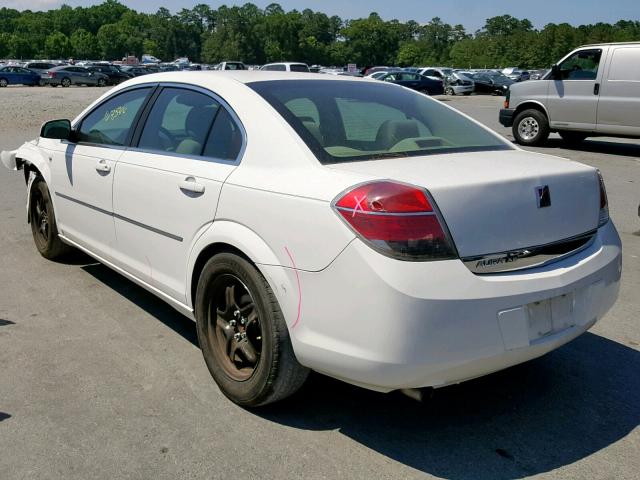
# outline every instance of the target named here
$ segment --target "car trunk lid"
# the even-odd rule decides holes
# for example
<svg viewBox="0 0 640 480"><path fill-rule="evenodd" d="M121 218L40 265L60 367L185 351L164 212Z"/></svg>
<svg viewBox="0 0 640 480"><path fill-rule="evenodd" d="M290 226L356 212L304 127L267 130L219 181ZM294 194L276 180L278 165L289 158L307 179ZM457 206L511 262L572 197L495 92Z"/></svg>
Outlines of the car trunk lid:
<svg viewBox="0 0 640 480"><path fill-rule="evenodd" d="M435 155L333 164L329 168L362 174L365 179L389 179L424 187L431 193L449 229L461 257L473 257L549 244L584 234L597 228L600 202L598 177L594 168L564 159L517 150Z"/></svg>

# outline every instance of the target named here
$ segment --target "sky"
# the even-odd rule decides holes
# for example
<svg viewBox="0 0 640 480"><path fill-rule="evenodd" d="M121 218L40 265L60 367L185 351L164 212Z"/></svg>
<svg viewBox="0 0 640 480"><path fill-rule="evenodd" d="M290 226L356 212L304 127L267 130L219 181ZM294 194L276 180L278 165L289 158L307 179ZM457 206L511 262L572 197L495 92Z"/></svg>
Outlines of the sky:
<svg viewBox="0 0 640 480"><path fill-rule="evenodd" d="M344 19L365 17L372 11L378 12L382 18L389 20L395 18L402 21L413 20L424 24L437 15L446 23L464 25L468 31L472 32L482 27L486 18L504 14L509 14L518 18L528 18L536 28L541 28L548 23L568 23L574 25L602 22L613 23L620 19L631 20L640 20L640 0L537 0L533 2L524 2L519 0L332 0L281 0L277 2L286 10L310 8L331 15L338 15ZM206 3L215 9L224 4L230 6L246 3L245 1L167 0L119 0L124 4L136 10L154 13L161 5L174 12L183 8L190 8L199 3ZM102 2L99 0L0 0L0 7L9 7L18 9L45 10L58 7L63 3L73 6L87 6ZM262 8L275 1L254 0L251 2Z"/></svg>

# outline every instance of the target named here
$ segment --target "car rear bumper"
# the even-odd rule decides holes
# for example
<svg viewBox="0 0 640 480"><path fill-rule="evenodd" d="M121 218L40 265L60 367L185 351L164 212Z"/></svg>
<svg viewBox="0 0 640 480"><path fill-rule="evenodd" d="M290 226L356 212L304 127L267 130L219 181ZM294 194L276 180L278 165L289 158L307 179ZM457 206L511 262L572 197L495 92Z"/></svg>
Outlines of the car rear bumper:
<svg viewBox="0 0 640 480"><path fill-rule="evenodd" d="M513 117L514 119L515 110L513 109L506 109L504 108L500 110L499 115L499 123L506 127L511 127L513 124Z"/></svg>
<svg viewBox="0 0 640 480"><path fill-rule="evenodd" d="M493 372L537 357L557 348L584 332L606 313L617 299L621 269L621 245L615 226L610 222L600 229L591 247L548 266L517 272L480 276L472 273L458 260L430 262L403 262L379 255L356 238L331 265L319 272L300 272L301 304L301 320L291 331L292 342L299 361L310 368L354 384L380 391L452 384Z"/></svg>

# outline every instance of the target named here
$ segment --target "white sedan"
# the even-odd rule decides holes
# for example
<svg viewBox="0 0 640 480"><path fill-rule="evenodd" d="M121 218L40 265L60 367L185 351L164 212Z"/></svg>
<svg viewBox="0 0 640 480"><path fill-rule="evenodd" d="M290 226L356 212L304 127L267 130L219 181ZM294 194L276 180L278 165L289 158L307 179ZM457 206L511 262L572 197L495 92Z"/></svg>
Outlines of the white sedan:
<svg viewBox="0 0 640 480"><path fill-rule="evenodd" d="M256 406L282 399L300 388L310 369L377 391L444 386L487 374L545 354L582 334L604 315L617 299L621 269L621 242L609 215L604 185L597 169L564 159L523 151L473 120L438 101L402 87L376 81L310 74L242 71L160 73L132 79L106 93L71 122L62 119L44 124L39 138L1 156L8 168L23 169L28 189L28 214L37 250L46 258L56 258L75 246L155 294L195 321L206 365L224 394L242 406Z"/></svg>

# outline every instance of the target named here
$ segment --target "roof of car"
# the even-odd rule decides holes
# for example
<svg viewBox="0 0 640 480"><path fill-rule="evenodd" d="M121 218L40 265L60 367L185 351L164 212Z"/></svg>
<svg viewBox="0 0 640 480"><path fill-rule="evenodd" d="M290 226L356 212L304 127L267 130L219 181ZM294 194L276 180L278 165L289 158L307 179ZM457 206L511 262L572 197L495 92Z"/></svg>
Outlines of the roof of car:
<svg viewBox="0 0 640 480"><path fill-rule="evenodd" d="M293 80L314 80L337 81L364 81L359 77L354 77L330 75L325 74L301 72L285 72L254 70L226 70L222 71L204 70L199 71L177 71L154 73L138 78L140 82L167 82L190 83L195 85L204 84L220 79L230 80L244 84L262 81Z"/></svg>

